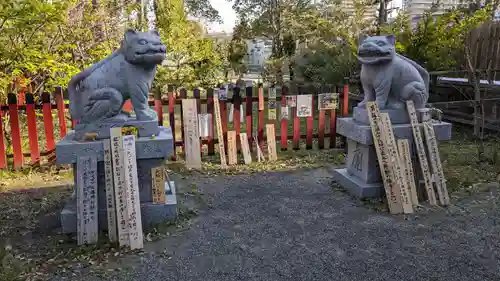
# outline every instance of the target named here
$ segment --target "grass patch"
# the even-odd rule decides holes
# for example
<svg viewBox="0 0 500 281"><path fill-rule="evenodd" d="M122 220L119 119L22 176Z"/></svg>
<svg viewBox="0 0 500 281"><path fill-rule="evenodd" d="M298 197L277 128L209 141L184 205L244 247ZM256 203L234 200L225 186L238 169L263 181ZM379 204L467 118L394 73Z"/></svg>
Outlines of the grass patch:
<svg viewBox="0 0 500 281"><path fill-rule="evenodd" d="M0 192L12 191L15 190L45 187L64 184L72 184L73 180L73 175L71 170L61 170L54 165L53 166L43 167L28 167L18 170L0 170Z"/></svg>

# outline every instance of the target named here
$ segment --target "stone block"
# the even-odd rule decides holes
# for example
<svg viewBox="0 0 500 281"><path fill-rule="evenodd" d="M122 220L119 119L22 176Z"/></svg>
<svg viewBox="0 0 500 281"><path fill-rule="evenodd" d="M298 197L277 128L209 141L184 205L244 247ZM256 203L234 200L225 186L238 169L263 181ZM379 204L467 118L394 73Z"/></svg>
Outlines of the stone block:
<svg viewBox="0 0 500 281"><path fill-rule="evenodd" d="M160 131L160 127L158 125L158 121L154 120L150 121L140 121L133 119L128 119L127 121L119 122L114 122L110 123L106 122L101 123L79 124L75 126L74 140L83 140L86 133L97 133L96 139L110 139L110 129L116 127L125 127L130 126L134 127L138 129L138 137L149 137L158 135Z"/></svg>
<svg viewBox="0 0 500 281"><path fill-rule="evenodd" d="M97 155L97 161L101 163L104 159L103 148L103 142L100 140L85 142L81 142L74 140L75 132L73 129L61 140L56 145L56 164L75 164L78 156L93 155ZM151 137L140 137L136 139L136 155L137 159L165 158L174 153L172 132L170 127L159 127L157 136Z"/></svg>
<svg viewBox="0 0 500 281"><path fill-rule="evenodd" d="M359 198L375 198L380 197L383 193L383 185L381 182L375 183L367 183L355 176L349 174L346 168L340 169L333 169L333 179L345 189L352 195Z"/></svg>
<svg viewBox="0 0 500 281"><path fill-rule="evenodd" d="M409 124L410 122L408 112L405 107L400 109L384 109L379 111L382 113L387 113L390 119L392 124ZM368 114L366 107L354 107L353 112L353 120L357 122L363 124L368 125L370 124ZM431 116L429 108L425 108L417 110L417 117L419 122L428 121L428 119ZM423 116L427 116L426 119L423 119ZM424 113L429 113L425 115Z"/></svg>

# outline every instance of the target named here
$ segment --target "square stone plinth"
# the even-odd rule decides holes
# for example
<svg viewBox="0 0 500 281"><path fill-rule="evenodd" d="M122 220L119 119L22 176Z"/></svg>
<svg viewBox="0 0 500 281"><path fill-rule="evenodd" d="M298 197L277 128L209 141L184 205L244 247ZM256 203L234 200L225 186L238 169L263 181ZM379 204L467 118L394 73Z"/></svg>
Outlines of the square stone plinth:
<svg viewBox="0 0 500 281"><path fill-rule="evenodd" d="M334 170L334 179L353 195L363 198L366 197L377 197L383 194L383 185L376 152L373 141L371 126L359 123L350 118L340 118L337 123L337 132L347 138L347 146L348 152L346 158L346 167L342 169L338 169ZM410 151L413 164L414 174L419 175L419 167L416 160L416 148L414 147L413 132L410 124L393 125L393 131L396 139L408 139L410 144ZM451 139L451 123L434 121L433 126L437 141L445 141ZM422 130L422 137L425 143L425 137Z"/></svg>
<svg viewBox="0 0 500 281"><path fill-rule="evenodd" d="M83 140L86 133L93 133L97 134L96 139L106 139L110 138L110 129L116 127L132 127L137 128L139 138L140 137L150 137L154 135L158 135L159 131L158 121L154 120L150 121L138 121L133 118L123 122L103 122L87 124L77 124L75 127L75 133L74 138L77 140Z"/></svg>

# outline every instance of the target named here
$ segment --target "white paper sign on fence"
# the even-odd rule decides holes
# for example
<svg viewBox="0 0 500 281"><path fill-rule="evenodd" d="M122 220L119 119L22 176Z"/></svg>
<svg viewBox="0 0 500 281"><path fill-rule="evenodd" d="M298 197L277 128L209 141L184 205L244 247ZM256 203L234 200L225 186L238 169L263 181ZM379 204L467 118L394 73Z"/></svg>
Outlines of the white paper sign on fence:
<svg viewBox="0 0 500 281"><path fill-rule="evenodd" d="M312 95L298 95L297 98L297 117L310 117L312 114Z"/></svg>

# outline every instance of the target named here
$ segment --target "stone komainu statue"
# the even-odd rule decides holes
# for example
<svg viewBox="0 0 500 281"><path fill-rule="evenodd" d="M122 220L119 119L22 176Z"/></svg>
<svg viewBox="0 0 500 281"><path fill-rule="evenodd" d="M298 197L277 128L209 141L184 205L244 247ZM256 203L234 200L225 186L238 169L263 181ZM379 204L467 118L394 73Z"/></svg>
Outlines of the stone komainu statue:
<svg viewBox="0 0 500 281"><path fill-rule="evenodd" d="M148 101L149 90L154 79L157 65L162 63L166 56L166 46L161 42L158 32L154 31L146 32L137 32L133 30L127 30L119 49L106 58L77 74L69 82L68 88L70 103L69 107L72 118L83 124L106 121L125 121L130 117L128 113L121 110L123 104L127 99L131 100L137 120L142 121L158 120L155 111L149 108Z"/></svg>
<svg viewBox="0 0 500 281"><path fill-rule="evenodd" d="M358 58L362 65L360 77L364 93L364 100L358 104L358 108L364 106L367 101L375 101L380 109L404 109L406 100L413 100L417 109L425 108L429 95L429 75L427 71L415 62L395 52L395 38L392 34L387 36L382 36L364 37L360 38L358 53Z"/></svg>

